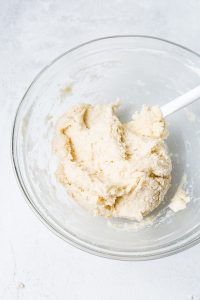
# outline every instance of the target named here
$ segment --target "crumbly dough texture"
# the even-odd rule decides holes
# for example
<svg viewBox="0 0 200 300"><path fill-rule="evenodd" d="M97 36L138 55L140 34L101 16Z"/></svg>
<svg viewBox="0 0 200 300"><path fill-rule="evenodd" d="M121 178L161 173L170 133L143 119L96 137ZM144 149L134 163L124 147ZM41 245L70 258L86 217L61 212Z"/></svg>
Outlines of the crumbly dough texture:
<svg viewBox="0 0 200 300"><path fill-rule="evenodd" d="M187 180L187 179L186 175L184 175L179 185L175 194L171 200L169 206L169 207L172 211L177 212L186 208L187 204L190 202L190 198L186 190L185 191L185 187Z"/></svg>
<svg viewBox="0 0 200 300"><path fill-rule="evenodd" d="M167 136L165 122L158 107L143 106L141 112L134 114L131 121L127 123L121 123L116 114L119 105L116 103L99 105L82 104L72 108L59 118L56 126L55 135L53 141L53 149L59 160L59 165L56 174L57 179L63 184L69 195L83 207L94 215L124 218L141 221L143 217L150 213L162 202L167 191L170 185L171 177L171 161L164 140Z"/></svg>

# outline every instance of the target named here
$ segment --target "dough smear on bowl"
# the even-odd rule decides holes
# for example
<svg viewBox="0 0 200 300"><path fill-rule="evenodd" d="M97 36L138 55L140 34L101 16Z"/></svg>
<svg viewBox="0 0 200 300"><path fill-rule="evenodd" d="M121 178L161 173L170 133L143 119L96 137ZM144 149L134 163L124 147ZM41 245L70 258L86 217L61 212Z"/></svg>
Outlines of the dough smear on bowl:
<svg viewBox="0 0 200 300"><path fill-rule="evenodd" d="M124 218L141 221L143 217L150 213L162 202L167 191L170 185L172 164L164 140L167 136L167 131L165 125L165 121L159 108L155 106L152 107L144 105L141 112L134 114L131 121L127 123L121 123L116 114L118 104L113 103L111 104L98 105L82 104L72 108L60 117L56 125L55 134L53 140L53 149L59 160L59 165L56 174L57 179L64 185L68 194L83 207L91 213L99 216Z"/></svg>

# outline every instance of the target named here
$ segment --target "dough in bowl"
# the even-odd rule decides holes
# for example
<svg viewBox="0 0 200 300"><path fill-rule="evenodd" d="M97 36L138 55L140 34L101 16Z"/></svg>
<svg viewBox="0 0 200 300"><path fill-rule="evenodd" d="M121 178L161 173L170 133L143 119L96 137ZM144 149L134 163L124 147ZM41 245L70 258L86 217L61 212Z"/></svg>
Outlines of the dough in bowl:
<svg viewBox="0 0 200 300"><path fill-rule="evenodd" d="M58 168L56 174L57 179L64 185L68 194L78 203L92 214L100 216L124 218L141 221L143 217L150 213L162 202L167 191L170 185L172 164L164 140L167 136L165 121L159 108L155 106L152 107L144 105L141 112L134 114L131 121L127 123L122 123L116 115L119 104L113 103L111 104L101 104L97 105L81 104L72 108L60 117L56 125L55 134L53 140L53 149L58 158L59 162Z"/></svg>

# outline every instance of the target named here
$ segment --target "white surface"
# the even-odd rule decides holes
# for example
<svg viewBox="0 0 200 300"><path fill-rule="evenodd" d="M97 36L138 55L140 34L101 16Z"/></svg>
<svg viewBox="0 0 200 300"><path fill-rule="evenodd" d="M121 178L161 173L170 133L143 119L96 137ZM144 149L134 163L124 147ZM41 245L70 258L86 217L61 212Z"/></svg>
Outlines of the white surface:
<svg viewBox="0 0 200 300"><path fill-rule="evenodd" d="M199 17L200 7L200 1L175 0L161 1L157 0L127 1L102 0L80 1L71 0L65 1L50 1L2 0L0 12L0 113L0 221L0 300L24 299L29 300L101 299L167 300L200 299L200 245L174 256L155 261L145 262L122 262L103 259L82 252L65 243L53 234L40 222L27 205L16 183L11 166L9 148L11 125L17 105L34 76L48 63L54 58L71 47L87 40L107 35L132 33L152 35L168 39L186 46L200 53L200 21Z"/></svg>
<svg viewBox="0 0 200 300"><path fill-rule="evenodd" d="M180 96L166 104L161 107L161 111L162 111L164 117L165 117L181 109L195 101L199 100L200 96L200 85L198 86L184 94Z"/></svg>

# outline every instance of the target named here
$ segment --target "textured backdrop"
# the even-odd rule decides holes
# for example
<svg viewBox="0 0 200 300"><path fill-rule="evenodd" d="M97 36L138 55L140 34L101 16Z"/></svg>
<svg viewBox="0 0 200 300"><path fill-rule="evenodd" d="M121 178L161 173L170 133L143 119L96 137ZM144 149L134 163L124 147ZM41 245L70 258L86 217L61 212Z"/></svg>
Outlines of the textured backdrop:
<svg viewBox="0 0 200 300"><path fill-rule="evenodd" d="M87 0L83 1L79 0L56 1L0 0L0 174L0 300L43 300L90 299L101 300L120 299L149 300L200 300L200 245L174 256L156 261L144 262L125 262L113 261L89 255L66 244L41 224L29 208L21 195L13 174L10 157L10 139L12 122L17 105L31 81L40 70L53 59L70 48L88 40L104 36L119 34L141 34L157 36L179 43L200 53L200 0L186 0Z"/></svg>

